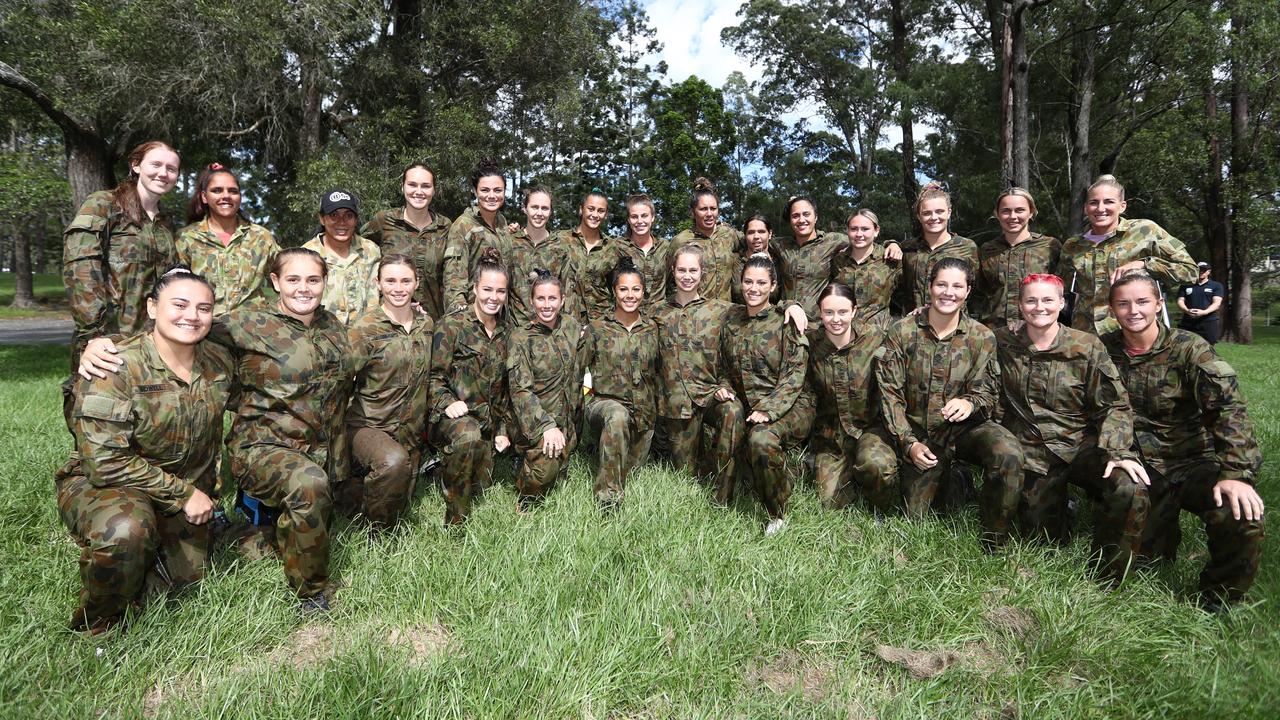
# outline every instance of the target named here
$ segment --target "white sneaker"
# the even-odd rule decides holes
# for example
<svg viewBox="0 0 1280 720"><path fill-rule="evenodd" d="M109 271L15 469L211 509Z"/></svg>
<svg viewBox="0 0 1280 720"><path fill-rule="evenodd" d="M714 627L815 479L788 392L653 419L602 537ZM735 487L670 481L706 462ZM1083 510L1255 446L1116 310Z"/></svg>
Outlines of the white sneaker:
<svg viewBox="0 0 1280 720"><path fill-rule="evenodd" d="M777 534L785 527L785 520L782 518L774 518L766 526L764 532L765 536L772 536Z"/></svg>

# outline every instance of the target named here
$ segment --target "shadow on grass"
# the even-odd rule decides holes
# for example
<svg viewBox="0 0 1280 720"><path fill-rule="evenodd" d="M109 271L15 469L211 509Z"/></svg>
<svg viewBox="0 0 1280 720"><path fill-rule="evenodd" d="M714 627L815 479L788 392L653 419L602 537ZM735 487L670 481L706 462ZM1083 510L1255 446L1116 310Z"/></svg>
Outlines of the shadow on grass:
<svg viewBox="0 0 1280 720"><path fill-rule="evenodd" d="M0 347L0 367L4 368L0 376L0 384L5 382L44 379L59 381L63 380L69 372L69 349L64 345L7 345Z"/></svg>

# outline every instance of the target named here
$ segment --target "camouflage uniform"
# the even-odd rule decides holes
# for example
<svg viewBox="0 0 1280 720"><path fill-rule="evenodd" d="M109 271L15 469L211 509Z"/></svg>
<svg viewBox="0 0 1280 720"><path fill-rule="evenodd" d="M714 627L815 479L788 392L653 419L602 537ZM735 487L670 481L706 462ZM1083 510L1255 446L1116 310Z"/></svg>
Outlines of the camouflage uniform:
<svg viewBox="0 0 1280 720"><path fill-rule="evenodd" d="M374 525L391 525L406 508L413 493L416 471L420 463L427 416L428 380L434 324L430 317L415 313L410 330L393 321L380 305L356 319L348 329L348 340L356 360L354 396L347 413L346 423L354 466L366 471L361 481L351 476L349 490L361 489L358 508Z"/></svg>
<svg viewBox="0 0 1280 720"><path fill-rule="evenodd" d="M177 257L171 228L163 214L138 226L115 206L112 191L97 191L88 197L64 232L63 273L71 313L75 322L70 365L73 377L63 384L64 410L70 424L71 394L81 352L91 338L106 336L124 338L140 332L147 324L146 297L160 276L175 264Z"/></svg>
<svg viewBox="0 0 1280 720"><path fill-rule="evenodd" d="M618 252L624 253L632 258L644 281L645 293L642 310L646 315L655 316L665 305L670 276L672 255L675 247L671 241L656 237L652 237L652 243L647 251L641 250L628 238L621 238L616 244Z"/></svg>
<svg viewBox="0 0 1280 720"><path fill-rule="evenodd" d="M442 475L446 508L444 522L448 525L462 524L467 519L473 494L484 490L491 482L494 453L494 437L506 434L507 392L508 326L500 316L491 338L472 305L452 310L436 325L431 355L429 404L432 441L443 453ZM467 413L455 419L447 417L444 410L456 400L467 403Z"/></svg>
<svg viewBox="0 0 1280 720"><path fill-rule="evenodd" d="M670 454L677 468L710 480L716 503L727 504L733 492L736 469L736 455L745 434L745 415L738 401L721 402L715 399L715 392L725 385L719 371L719 350L720 334L726 314L734 307L726 302L699 297L682 306L671 296L655 315L659 328L660 366L661 378L658 395L659 424L670 445Z"/></svg>
<svg viewBox="0 0 1280 720"><path fill-rule="evenodd" d="M553 236L555 244L567 251L573 276L571 281L576 297L572 308L566 303L564 311L575 316L583 326L592 320L613 315L613 296L609 281L609 274L617 262L620 240L602 235L601 241L590 249L586 248L584 236L576 229L556 232Z"/></svg>
<svg viewBox="0 0 1280 720"><path fill-rule="evenodd" d="M599 437L598 448L599 455L594 488L595 499L605 506L620 503L623 498L625 482L630 471L645 462L654 432L658 372L659 330L654 320L643 315L629 330L610 313L592 320L585 334L584 365L593 375L593 392L585 407L585 432Z"/></svg>
<svg viewBox="0 0 1280 720"><path fill-rule="evenodd" d="M182 228L175 241L178 259L194 272L208 279L214 286L215 300L213 314L218 317L261 296L269 280L270 264L280 249L273 235L265 228L241 218L229 242L225 246L211 227L207 218Z"/></svg>
<svg viewBox="0 0 1280 720"><path fill-rule="evenodd" d="M1151 221L1121 219L1113 235L1096 245L1082 236L1074 236L1064 243L1056 272L1066 283L1069 293L1073 287L1077 295L1071 327L1100 335L1119 328L1109 309L1110 276L1118 267L1136 260L1144 261L1148 272L1165 285L1175 289L1185 283L1193 282L1198 276L1197 267L1182 243Z"/></svg>
<svg viewBox="0 0 1280 720"><path fill-rule="evenodd" d="M745 447L756 489L770 518L782 518L794 481L785 470L785 452L807 439L814 419L814 400L805 385L809 341L786 322L783 309L772 305L752 318L744 306L735 306L727 315L720 336L720 358L730 384L742 408L744 418L757 410L767 414L770 421L748 426L745 435Z"/></svg>
<svg viewBox="0 0 1280 720"><path fill-rule="evenodd" d="M302 247L319 253L327 265L326 284L322 301L323 307L331 313L344 325L348 325L365 312L381 305L377 281L381 252L373 242L357 235L351 241L348 254L344 259L324 244L322 234L305 243Z"/></svg>
<svg viewBox="0 0 1280 720"><path fill-rule="evenodd" d="M885 261L885 246L874 244L869 257L861 263L856 262L848 251L836 255L832 262L831 277L832 281L844 284L852 288L857 299L857 311L856 322L861 325L885 329L892 323L893 318L890 312L890 303L902 277L902 263Z"/></svg>
<svg viewBox="0 0 1280 720"><path fill-rule="evenodd" d="M1025 461L1025 481L1019 515L1025 530L1063 544L1068 538L1067 514L1068 482L1085 489L1095 506L1093 549L1106 573L1116 578L1123 577L1138 547L1150 502L1145 487L1118 468L1107 478L1102 478L1107 462L1138 459L1133 450L1133 415L1119 374L1098 337L1059 325L1057 337L1047 350L1038 350L1023 327L1013 331L1004 326L995 331L1001 370L1003 425L1021 442Z"/></svg>
<svg viewBox="0 0 1280 720"><path fill-rule="evenodd" d="M532 274L535 269L547 269L560 280L564 303L561 313L578 317L578 295L575 283L575 273L569 248L551 235L535 245L529 237L526 230L522 228L512 235L511 246L510 271L511 281L506 308L507 315L513 327L522 327L534 321L535 317L531 296L532 290Z"/></svg>
<svg viewBox="0 0 1280 720"><path fill-rule="evenodd" d="M233 474L242 490L268 506L281 509L275 527L277 545L283 557L286 577L298 596L305 598L323 594L328 580L329 526L332 504L331 484L342 481L347 465L343 413L348 404L354 361L345 329L331 313L319 308L309 326L281 311L276 303L257 301L216 319L209 338L231 350L236 362L237 389L235 416L227 441Z"/></svg>
<svg viewBox="0 0 1280 720"><path fill-rule="evenodd" d="M902 245L903 256L902 260L903 276L898 288L897 299L901 311L904 315L919 307L923 307L930 302L929 277L934 266L943 259L954 258L967 261L976 274L979 266L979 256L977 246L971 239L953 234L948 241L931 250L924 238L915 238Z"/></svg>
<svg viewBox="0 0 1280 720"><path fill-rule="evenodd" d="M820 500L837 508L848 506L857 489L875 509L885 513L895 504L898 458L889 438L879 421L880 407L878 394L874 386L874 354L883 343L884 332L872 326L854 327L852 340L845 347L837 349L821 328L811 332L808 377L809 388L816 401L816 418L813 430L812 446L815 453L815 482Z"/></svg>
<svg viewBox="0 0 1280 720"><path fill-rule="evenodd" d="M801 245L792 237L775 238L771 244L772 252L778 260L777 267L783 290L783 297L801 305L811 324L818 321L818 297L824 287L831 281L833 259L849 247L847 236L842 233L824 233Z"/></svg>
<svg viewBox="0 0 1280 720"><path fill-rule="evenodd" d="M442 312L446 315L459 308L469 308L474 297L472 275L483 251L491 246L498 250L505 265L511 268L512 244L507 222L500 212L496 214L494 225L490 227L484 221L478 208L472 205L450 225L443 263L443 305Z"/></svg>
<svg viewBox="0 0 1280 720"><path fill-rule="evenodd" d="M747 247L742 233L726 224L719 223L709 237L696 230L684 230L675 237L672 244L675 250L687 244L696 244L704 249L703 266L703 276L699 291L704 297L728 302L732 299L732 286L738 283L739 255Z"/></svg>
<svg viewBox="0 0 1280 720"><path fill-rule="evenodd" d="M979 264L975 269L977 276L975 297L970 299L970 306L975 308L974 315L990 328L995 330L1021 320L1020 298L1021 282L1027 275L1035 273L1051 273L1058 267L1062 244L1057 238L1032 232L1029 238L1015 245L1010 245L1002 235L983 243L979 250Z"/></svg>
<svg viewBox="0 0 1280 720"><path fill-rule="evenodd" d="M1264 520L1235 520L1229 507L1215 507L1211 490L1221 480L1237 480L1253 485L1263 459L1237 383L1236 372L1200 337L1184 330L1162 328L1150 351L1131 357L1126 351L1121 330L1101 337L1127 388L1134 412L1137 448L1149 473L1151 506L1142 538L1141 555L1173 561L1180 541L1179 508L1200 516L1208 536L1209 561L1200 575L1200 591L1207 597L1236 601L1251 587L1257 572L1264 535Z"/></svg>
<svg viewBox="0 0 1280 720"><path fill-rule="evenodd" d="M931 506L954 458L985 468L980 504L985 544L1000 544L1006 540L1018 506L1023 479L1023 456L1020 445L1008 430L992 421L999 400L1000 374L994 336L987 328L964 314L956 330L945 339L937 338L928 321L927 311L895 322L886 333L884 347L877 351L876 380L881 396L881 408L887 431L896 441L902 457L900 481L908 514L923 515ZM942 408L953 397L971 401L974 410L964 422L952 423L942 418ZM940 462L928 471L921 471L908 459L908 450L916 441L926 444Z"/></svg>
<svg viewBox="0 0 1280 720"><path fill-rule="evenodd" d="M583 374L587 342L576 319L563 313L553 329L539 322L526 323L512 331L507 364L513 419L511 440L524 459L516 478L516 489L523 503L544 496L555 483L577 444L577 428L581 418ZM558 428L565 436L564 453L555 459L542 454L543 433Z"/></svg>
<svg viewBox="0 0 1280 720"><path fill-rule="evenodd" d="M403 254L411 258L414 264L419 284L414 296L415 301L435 320L444 315L443 292L444 257L451 220L439 212L431 211L432 221L420 230L404 219L404 207L378 212L360 228L359 235L378 245L382 255Z"/></svg>

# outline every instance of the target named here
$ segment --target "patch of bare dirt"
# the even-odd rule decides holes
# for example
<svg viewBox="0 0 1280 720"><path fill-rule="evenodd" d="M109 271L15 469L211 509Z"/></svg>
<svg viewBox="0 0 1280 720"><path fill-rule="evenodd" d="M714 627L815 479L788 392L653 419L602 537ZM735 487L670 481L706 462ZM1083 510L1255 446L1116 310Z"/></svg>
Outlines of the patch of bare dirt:
<svg viewBox="0 0 1280 720"><path fill-rule="evenodd" d="M874 653L884 662L900 666L906 669L912 678L920 680L933 678L955 666L963 667L984 675L998 674L1003 666L1003 660L987 643L978 642L968 644L952 649L917 650L878 644Z"/></svg>
<svg viewBox="0 0 1280 720"><path fill-rule="evenodd" d="M828 666L814 663L796 650L788 650L772 661L755 666L746 672L745 679L750 686L764 687L778 694L785 694L798 689L805 698L812 702L818 702L826 697L831 679L831 671Z"/></svg>
<svg viewBox="0 0 1280 720"><path fill-rule="evenodd" d="M288 664L298 669L310 667L320 664L335 654L334 628L329 623L306 625L297 629L286 638L284 642L272 651L267 658L268 662L274 665Z"/></svg>
<svg viewBox="0 0 1280 720"><path fill-rule="evenodd" d="M986 621L996 629L1018 638L1025 638L1034 634L1039 630L1039 624L1034 615L1026 609L1005 605L990 607L984 614Z"/></svg>
<svg viewBox="0 0 1280 720"><path fill-rule="evenodd" d="M411 664L418 666L425 664L434 657L448 652L454 646L454 638L447 628L438 622L434 622L428 625L404 629L392 629L388 636L387 644L405 648L410 652Z"/></svg>

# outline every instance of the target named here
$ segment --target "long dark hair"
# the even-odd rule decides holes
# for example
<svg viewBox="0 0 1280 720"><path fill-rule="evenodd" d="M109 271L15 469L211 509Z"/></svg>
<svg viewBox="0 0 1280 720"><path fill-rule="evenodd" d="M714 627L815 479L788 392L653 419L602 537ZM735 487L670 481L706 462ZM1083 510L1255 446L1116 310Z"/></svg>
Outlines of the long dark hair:
<svg viewBox="0 0 1280 720"><path fill-rule="evenodd" d="M188 203L186 211L186 222L190 224L202 220L207 216L209 209L202 196L207 191L212 177L218 174L228 174L235 182L238 189L240 185L239 178L234 172L221 164L215 162L204 167L199 173L194 193ZM238 212L243 218L243 212Z"/></svg>

